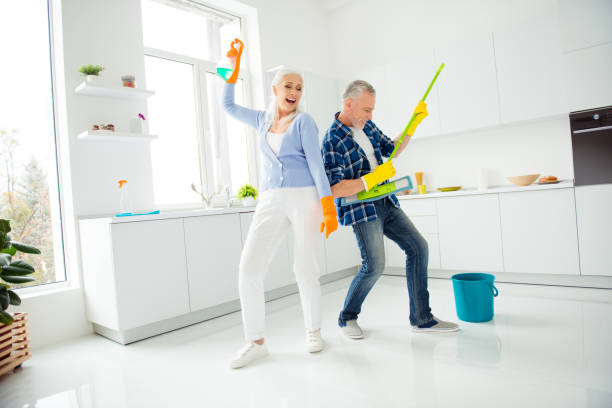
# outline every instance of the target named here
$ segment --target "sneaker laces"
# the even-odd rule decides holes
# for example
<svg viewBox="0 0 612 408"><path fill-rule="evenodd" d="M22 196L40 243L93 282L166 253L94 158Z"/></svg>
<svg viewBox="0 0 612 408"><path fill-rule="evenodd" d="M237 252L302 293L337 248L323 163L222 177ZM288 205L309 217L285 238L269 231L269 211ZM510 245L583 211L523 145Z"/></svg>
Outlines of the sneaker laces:
<svg viewBox="0 0 612 408"><path fill-rule="evenodd" d="M241 357L245 356L248 352L254 348L255 344L256 343L250 342L244 346L236 355L236 357Z"/></svg>
<svg viewBox="0 0 612 408"><path fill-rule="evenodd" d="M320 335L320 329L313 331L308 331L307 336L309 342L311 343L319 341Z"/></svg>

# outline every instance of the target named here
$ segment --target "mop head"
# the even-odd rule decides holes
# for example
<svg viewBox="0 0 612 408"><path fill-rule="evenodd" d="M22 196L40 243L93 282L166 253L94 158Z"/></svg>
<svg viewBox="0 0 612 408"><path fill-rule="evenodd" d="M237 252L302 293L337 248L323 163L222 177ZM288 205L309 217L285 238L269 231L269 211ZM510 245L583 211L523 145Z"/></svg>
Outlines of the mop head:
<svg viewBox="0 0 612 408"><path fill-rule="evenodd" d="M362 191L355 195L341 198L341 206L352 204L375 201L393 194L412 189L413 187L410 176L406 176L385 184L379 185L367 191Z"/></svg>

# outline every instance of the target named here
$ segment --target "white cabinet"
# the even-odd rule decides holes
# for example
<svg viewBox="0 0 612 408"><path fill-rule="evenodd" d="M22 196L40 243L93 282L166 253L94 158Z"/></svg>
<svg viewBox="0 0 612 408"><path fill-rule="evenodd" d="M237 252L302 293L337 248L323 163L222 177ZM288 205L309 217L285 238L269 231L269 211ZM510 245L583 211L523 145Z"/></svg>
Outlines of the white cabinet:
<svg viewBox="0 0 612 408"><path fill-rule="evenodd" d="M496 73L492 34L488 33L459 43L446 46L435 50L436 60L446 64L436 83L439 98L441 125L442 133L462 131L496 125L500 124Z"/></svg>
<svg viewBox="0 0 612 408"><path fill-rule="evenodd" d="M266 291L275 289L295 283L295 277L293 271L292 262L290 262L289 251L290 240L289 240L287 235L281 242L277 251L273 257L266 275L264 283L264 287ZM242 242L244 246L253 217L253 213L240 213L240 220L242 232Z"/></svg>
<svg viewBox="0 0 612 408"><path fill-rule="evenodd" d="M189 312L189 300L187 274L184 252L184 243L182 219L120 223L110 225L110 235L112 242L112 254L114 262L114 272L106 271L107 276L114 275L118 316L117 329L122 330L130 329L184 314ZM89 245L84 239L81 245Z"/></svg>
<svg viewBox="0 0 612 408"><path fill-rule="evenodd" d="M499 203L497 194L485 194L465 197L446 197L437 199L438 223L441 265L443 269L497 272L503 271L501 236L499 217Z"/></svg>
<svg viewBox="0 0 612 408"><path fill-rule="evenodd" d="M574 190L569 188L544 191L536 191L505 193L500 193L500 207L504 265L504 272L560 274L580 275L576 226L576 212L574 204Z"/></svg>
<svg viewBox="0 0 612 408"><path fill-rule="evenodd" d="M608 0L559 0L558 4L560 15L560 21L563 43L563 50L566 52L602 44L612 41L612 1Z"/></svg>
<svg viewBox="0 0 612 408"><path fill-rule="evenodd" d="M352 227L348 227L339 225L337 230L331 234L325 243L325 254L327 273L331 273L361 265L361 256L356 239Z"/></svg>
<svg viewBox="0 0 612 408"><path fill-rule="evenodd" d="M194 217L184 219L185 251L189 281L189 295L191 312L238 299L238 268L241 250L241 230L239 214L223 214L225 215Z"/></svg>
<svg viewBox="0 0 612 408"><path fill-rule="evenodd" d="M581 271L582 275L597 275L612 276L612 203L612 184L605 185L583 186L575 188L577 220Z"/></svg>
<svg viewBox="0 0 612 408"><path fill-rule="evenodd" d="M387 88L389 115L388 121L389 129L383 129L389 137L394 138L398 134L402 132L410 119L418 101L422 98L440 63L439 61L435 61L433 49L428 52L417 52L411 56L412 58L385 65L385 77ZM415 139L440 134L440 118L436 84L432 89L426 100L428 108L428 116L419 126L413 137Z"/></svg>
<svg viewBox="0 0 612 408"><path fill-rule="evenodd" d="M550 13L504 30L494 31L494 39L495 57L497 72L501 117L502 122L511 122L549 116L568 112L567 97L563 80L561 41L560 36L558 19L556 13Z"/></svg>
<svg viewBox="0 0 612 408"><path fill-rule="evenodd" d="M609 76L612 71L612 42L602 45L588 48L564 54L564 80L567 87L569 106L570 111L574 111L599 107L607 106L612 104L612 81Z"/></svg>

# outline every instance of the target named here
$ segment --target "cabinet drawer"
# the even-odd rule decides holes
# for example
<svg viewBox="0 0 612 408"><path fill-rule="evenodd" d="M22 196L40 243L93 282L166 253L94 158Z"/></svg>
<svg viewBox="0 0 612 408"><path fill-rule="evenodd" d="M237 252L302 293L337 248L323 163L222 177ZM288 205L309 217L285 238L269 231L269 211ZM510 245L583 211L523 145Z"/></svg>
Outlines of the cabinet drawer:
<svg viewBox="0 0 612 408"><path fill-rule="evenodd" d="M401 207L404 211L409 217L414 216L437 215L436 204L435 199L405 199L400 201Z"/></svg>

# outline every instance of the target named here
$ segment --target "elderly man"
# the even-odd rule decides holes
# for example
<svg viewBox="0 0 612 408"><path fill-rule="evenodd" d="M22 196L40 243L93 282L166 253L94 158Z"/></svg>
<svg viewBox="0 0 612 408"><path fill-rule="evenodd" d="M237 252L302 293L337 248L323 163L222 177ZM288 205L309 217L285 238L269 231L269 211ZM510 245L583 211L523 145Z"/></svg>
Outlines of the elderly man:
<svg viewBox="0 0 612 408"><path fill-rule="evenodd" d="M383 156L389 157L398 142L387 137L372 121L372 114L375 107L375 89L367 81L357 80L349 84L344 93L342 111L335 114L335 120L327 131L322 144L323 161L338 211L339 222L343 225L352 226L362 256L362 265L350 286L338 322L345 335L353 339L363 339L363 333L357 321L364 300L382 273L385 263L383 235L392 240L406 253L406 275L410 306L409 320L414 331L432 331L445 332L458 330L458 324L442 321L431 314L427 284L428 244L402 210L394 194L375 201L340 206L340 198L353 195L363 190L368 190L394 176L395 172L391 159L383 164ZM417 115L396 153L396 158L406 146L419 123L427 116L426 104L420 101L414 111Z"/></svg>

